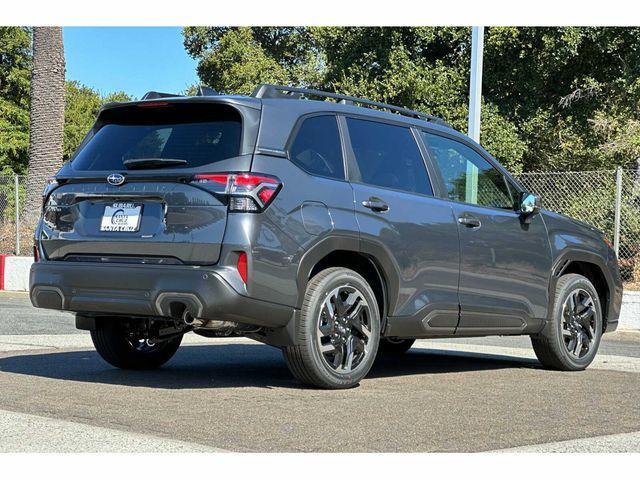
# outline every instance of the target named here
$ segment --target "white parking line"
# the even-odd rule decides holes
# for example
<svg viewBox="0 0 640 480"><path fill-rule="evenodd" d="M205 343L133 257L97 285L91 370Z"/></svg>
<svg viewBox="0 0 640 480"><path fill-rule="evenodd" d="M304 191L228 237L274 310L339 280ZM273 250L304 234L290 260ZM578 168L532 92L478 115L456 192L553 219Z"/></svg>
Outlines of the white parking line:
<svg viewBox="0 0 640 480"><path fill-rule="evenodd" d="M21 452L25 453L67 453L71 452L147 453L204 452L224 452L225 450L156 436L123 431L28 414L0 410L0 452L5 453Z"/></svg>
<svg viewBox="0 0 640 480"><path fill-rule="evenodd" d="M550 443L517 447L494 451L494 452L531 453L635 453L640 452L640 432L634 432L630 433L607 435Z"/></svg>

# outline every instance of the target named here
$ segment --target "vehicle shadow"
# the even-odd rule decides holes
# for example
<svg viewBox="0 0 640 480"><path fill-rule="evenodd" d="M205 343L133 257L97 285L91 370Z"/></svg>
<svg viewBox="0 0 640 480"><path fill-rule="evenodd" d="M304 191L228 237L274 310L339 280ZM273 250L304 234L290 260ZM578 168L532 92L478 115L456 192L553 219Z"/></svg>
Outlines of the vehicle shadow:
<svg viewBox="0 0 640 480"><path fill-rule="evenodd" d="M252 387L270 388L274 387L303 388L302 384L292 377L279 350L265 345L255 344L225 344L221 345L192 345L182 346L173 359L160 369L148 371L122 370L114 368L104 362L95 351L81 351L20 354L0 359L0 372L12 373L63 380L166 389L198 389ZM423 349L414 349L400 357L382 357L377 360L367 378L394 377L412 375L423 375L511 368L535 368L538 364L530 360L475 354L464 355L450 354Z"/></svg>

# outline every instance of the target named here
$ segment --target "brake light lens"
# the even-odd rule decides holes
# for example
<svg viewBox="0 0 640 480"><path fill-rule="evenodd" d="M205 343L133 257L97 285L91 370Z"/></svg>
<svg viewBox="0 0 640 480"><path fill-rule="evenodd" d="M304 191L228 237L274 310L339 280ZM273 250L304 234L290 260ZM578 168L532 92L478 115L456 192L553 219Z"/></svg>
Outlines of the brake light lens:
<svg viewBox="0 0 640 480"><path fill-rule="evenodd" d="M246 252L239 252L239 254L237 262L237 270L245 285L247 284L247 256Z"/></svg>
<svg viewBox="0 0 640 480"><path fill-rule="evenodd" d="M272 202L282 185L279 179L270 175L247 173L218 173L214 174L196 174L191 182L217 193L229 195L229 206L231 211L257 213L262 211Z"/></svg>
<svg viewBox="0 0 640 480"><path fill-rule="evenodd" d="M153 102L145 101L147 102L143 102L136 104L138 107L145 108L153 108L169 106L169 102L165 102L161 101Z"/></svg>

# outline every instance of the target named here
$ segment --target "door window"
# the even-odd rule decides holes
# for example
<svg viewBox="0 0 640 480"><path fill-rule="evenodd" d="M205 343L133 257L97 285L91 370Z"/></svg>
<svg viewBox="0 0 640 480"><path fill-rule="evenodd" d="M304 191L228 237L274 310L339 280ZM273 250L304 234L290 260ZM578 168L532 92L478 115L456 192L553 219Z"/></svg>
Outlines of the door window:
<svg viewBox="0 0 640 480"><path fill-rule="evenodd" d="M456 201L496 208L509 209L514 209L514 200L502 173L493 166L473 149L457 141L430 133L422 132L423 136L431 154L442 174L449 199Z"/></svg>
<svg viewBox="0 0 640 480"><path fill-rule="evenodd" d="M359 172L354 172L354 180L367 184L372 185L428 195L433 195L432 189L421 153L409 128L372 121L348 118L347 121L351 143Z"/></svg>

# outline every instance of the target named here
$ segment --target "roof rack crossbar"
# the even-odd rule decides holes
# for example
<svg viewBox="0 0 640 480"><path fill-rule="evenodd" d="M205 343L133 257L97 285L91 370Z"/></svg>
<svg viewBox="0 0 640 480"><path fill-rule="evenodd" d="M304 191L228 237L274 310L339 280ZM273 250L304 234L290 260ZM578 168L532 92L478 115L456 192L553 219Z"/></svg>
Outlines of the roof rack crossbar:
<svg viewBox="0 0 640 480"><path fill-rule="evenodd" d="M334 99L343 104L359 104L371 107L375 107L404 115L413 117L439 124L446 126L451 126L440 118L436 116L413 110L388 104L351 96L311 89L268 84L260 84L251 95L256 98L290 98L299 99L304 95L308 95Z"/></svg>

